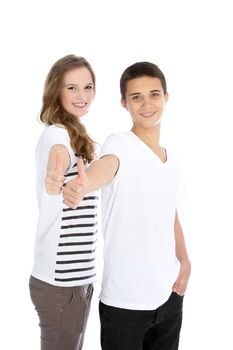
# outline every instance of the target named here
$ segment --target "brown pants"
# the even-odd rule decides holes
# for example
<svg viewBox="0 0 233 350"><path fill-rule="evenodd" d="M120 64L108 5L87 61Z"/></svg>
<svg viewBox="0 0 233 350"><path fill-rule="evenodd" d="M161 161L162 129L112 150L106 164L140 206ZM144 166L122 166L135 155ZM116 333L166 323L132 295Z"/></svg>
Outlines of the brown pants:
<svg viewBox="0 0 233 350"><path fill-rule="evenodd" d="M29 284L31 299L39 316L41 332L41 350L81 350L82 348L85 330L90 308L92 293L93 295L93 288L92 284L76 287L57 287L37 279L31 276Z"/></svg>

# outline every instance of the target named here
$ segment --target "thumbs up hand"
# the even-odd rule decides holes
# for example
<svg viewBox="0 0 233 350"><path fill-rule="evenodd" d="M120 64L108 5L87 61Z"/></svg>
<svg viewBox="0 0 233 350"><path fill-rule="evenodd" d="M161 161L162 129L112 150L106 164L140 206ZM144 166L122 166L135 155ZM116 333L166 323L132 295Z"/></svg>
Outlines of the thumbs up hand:
<svg viewBox="0 0 233 350"><path fill-rule="evenodd" d="M78 159L77 164L77 168L78 174L76 178L67 182L65 186L63 187L63 191L64 203L68 206L73 209L77 208L84 197L88 190L89 185L89 181L87 176L85 170L84 164L82 159Z"/></svg>
<svg viewBox="0 0 233 350"><path fill-rule="evenodd" d="M50 170L48 170L45 180L45 184L46 192L49 194L53 195L60 194L63 186L64 180L64 173L63 169L62 160L60 152L57 152L55 157L55 168Z"/></svg>

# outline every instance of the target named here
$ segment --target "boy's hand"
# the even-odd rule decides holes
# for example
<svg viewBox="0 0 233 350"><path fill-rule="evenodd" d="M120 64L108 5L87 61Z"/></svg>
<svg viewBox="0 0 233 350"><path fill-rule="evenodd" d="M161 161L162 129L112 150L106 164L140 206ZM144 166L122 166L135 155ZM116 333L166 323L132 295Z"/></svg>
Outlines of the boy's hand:
<svg viewBox="0 0 233 350"><path fill-rule="evenodd" d="M47 173L45 180L45 184L46 192L49 194L53 195L60 194L61 192L64 181L64 178L63 169L61 156L59 152L57 152L56 157L56 162L55 169L49 170Z"/></svg>
<svg viewBox="0 0 233 350"><path fill-rule="evenodd" d="M78 175L75 179L68 181L64 187L63 186L63 191L64 203L68 206L73 209L77 208L80 203L87 192L87 191L89 184L88 178L86 174L84 164L82 159L78 159L77 164Z"/></svg>
<svg viewBox="0 0 233 350"><path fill-rule="evenodd" d="M181 263L180 270L178 277L173 286L172 291L182 296L184 295L187 287L189 278L191 271L191 266L190 262L183 262L185 263Z"/></svg>

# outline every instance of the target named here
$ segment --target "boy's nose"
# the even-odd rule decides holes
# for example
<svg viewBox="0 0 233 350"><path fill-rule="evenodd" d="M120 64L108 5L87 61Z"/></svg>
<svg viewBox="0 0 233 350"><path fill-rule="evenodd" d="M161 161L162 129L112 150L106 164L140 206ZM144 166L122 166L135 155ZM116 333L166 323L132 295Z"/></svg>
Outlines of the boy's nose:
<svg viewBox="0 0 233 350"><path fill-rule="evenodd" d="M150 98L146 97L143 99L143 104L144 108L146 106L151 106L152 105L151 100Z"/></svg>

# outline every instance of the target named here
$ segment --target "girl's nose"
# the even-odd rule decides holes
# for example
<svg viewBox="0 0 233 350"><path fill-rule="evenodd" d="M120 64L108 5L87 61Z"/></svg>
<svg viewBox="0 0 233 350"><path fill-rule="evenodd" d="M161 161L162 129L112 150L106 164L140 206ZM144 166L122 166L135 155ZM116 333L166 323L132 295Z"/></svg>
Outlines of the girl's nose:
<svg viewBox="0 0 233 350"><path fill-rule="evenodd" d="M84 92L80 90L78 90L75 95L76 99L86 100L86 96Z"/></svg>

